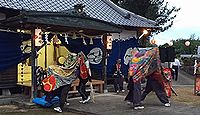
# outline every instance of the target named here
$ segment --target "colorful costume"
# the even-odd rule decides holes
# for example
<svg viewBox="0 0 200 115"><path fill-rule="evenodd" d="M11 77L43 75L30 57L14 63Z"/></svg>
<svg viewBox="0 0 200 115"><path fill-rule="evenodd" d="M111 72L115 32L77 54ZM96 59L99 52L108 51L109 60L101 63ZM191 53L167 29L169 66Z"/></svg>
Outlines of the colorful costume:
<svg viewBox="0 0 200 115"><path fill-rule="evenodd" d="M128 83L129 92L126 98L124 99L134 103L132 104L136 107L141 105L140 101L144 99L149 92L148 88L152 89L151 88L151 81L149 84L146 88L147 88L147 92L146 95L144 93L142 97L141 94L141 80L145 79L145 77L150 75L153 76L152 72L153 73L157 70L161 71L161 65L158 48L154 47L156 48L146 48L140 49L134 48L131 53L132 53L132 57L129 64L129 85ZM163 84L163 80L160 80L157 81L160 82ZM161 75L161 72L159 77L162 77L162 79L163 79L162 73ZM164 102L163 100L163 103L165 103L168 101ZM165 99L167 100L168 99L164 98ZM161 88L163 88L162 86Z"/></svg>
<svg viewBox="0 0 200 115"><path fill-rule="evenodd" d="M78 61L77 55L70 53L69 53L68 57L65 62L64 65L64 67L61 67L57 65L52 65L47 68L47 75L49 76L42 81L44 88L45 91L49 92L54 90L62 86L71 84L77 77L76 73L78 66L77 67L78 63L77 59Z"/></svg>
<svg viewBox="0 0 200 115"><path fill-rule="evenodd" d="M129 76L132 77L133 77L133 82L134 82L141 81L139 80L146 78L144 77L152 73L158 68L160 68L160 64L159 53L158 48L154 48L142 49L139 50L135 48L132 52L132 59L130 60L129 67Z"/></svg>
<svg viewBox="0 0 200 115"><path fill-rule="evenodd" d="M47 92L45 100L49 101L50 100L51 100L56 96L60 97L59 98L59 106L54 108L54 110L58 112L62 112L63 110L64 105L69 91L72 83L77 77L78 60L78 56L76 54L70 53L69 54L67 58L64 63L64 67L63 67L56 65L52 65L48 67L47 72L48 77L44 79L43 79L42 83L45 91Z"/></svg>

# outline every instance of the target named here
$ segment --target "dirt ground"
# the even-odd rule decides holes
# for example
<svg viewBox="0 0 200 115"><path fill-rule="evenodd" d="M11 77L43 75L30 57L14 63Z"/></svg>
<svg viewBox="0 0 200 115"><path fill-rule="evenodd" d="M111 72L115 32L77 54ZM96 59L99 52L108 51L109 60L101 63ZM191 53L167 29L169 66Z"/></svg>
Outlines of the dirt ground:
<svg viewBox="0 0 200 115"><path fill-rule="evenodd" d="M171 99L173 101L184 103L190 105L196 106L200 106L200 96L194 95L194 87L186 87L182 86L180 87L176 87L174 88L178 95L179 96L175 96L173 93Z"/></svg>

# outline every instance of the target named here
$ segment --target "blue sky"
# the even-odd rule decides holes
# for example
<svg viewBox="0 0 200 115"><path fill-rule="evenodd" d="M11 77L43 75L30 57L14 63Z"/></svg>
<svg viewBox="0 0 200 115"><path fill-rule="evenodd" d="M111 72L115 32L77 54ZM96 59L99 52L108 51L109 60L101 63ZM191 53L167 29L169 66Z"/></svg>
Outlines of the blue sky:
<svg viewBox="0 0 200 115"><path fill-rule="evenodd" d="M169 5L179 7L182 9L178 12L176 19L174 20L174 24L171 28L166 31L159 34L153 37L157 40L156 44L161 45L162 45L169 42L171 40L179 39L180 38L187 39L193 34L195 34L197 38L199 36L200 38L200 12L199 14L200 8L200 0L164 0L169 2Z"/></svg>

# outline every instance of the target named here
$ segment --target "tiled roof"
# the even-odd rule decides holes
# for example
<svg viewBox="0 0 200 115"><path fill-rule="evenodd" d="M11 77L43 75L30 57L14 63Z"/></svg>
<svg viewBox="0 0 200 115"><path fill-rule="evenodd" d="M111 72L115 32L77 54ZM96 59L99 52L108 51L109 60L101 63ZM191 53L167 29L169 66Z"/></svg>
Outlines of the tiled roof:
<svg viewBox="0 0 200 115"><path fill-rule="evenodd" d="M85 9L84 12L89 16L92 18L94 18L102 20L107 22L111 22L116 24L124 26L141 27L149 27L153 28L156 27L155 24L155 22L147 19L143 17L137 15L133 13L119 7L113 3L109 0L0 0L0 7L13 8L11 9L25 10L30 11L28 10L39 11L58 12L64 12L68 10L73 9L75 4L81 4L85 5ZM129 16L128 17L128 18L125 17Z"/></svg>

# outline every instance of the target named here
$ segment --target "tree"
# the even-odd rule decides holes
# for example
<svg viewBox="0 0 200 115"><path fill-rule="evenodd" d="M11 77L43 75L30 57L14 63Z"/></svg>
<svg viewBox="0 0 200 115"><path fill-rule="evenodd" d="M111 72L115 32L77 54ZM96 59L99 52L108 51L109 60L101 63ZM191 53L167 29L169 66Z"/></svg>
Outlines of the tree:
<svg viewBox="0 0 200 115"><path fill-rule="evenodd" d="M199 36L197 39L196 36L197 35L193 34L189 37L191 38L185 39L181 38L176 40L171 41L173 42L173 47L175 47L175 49L176 55L180 56L182 54L189 54L196 55L197 53L198 46L200 46L200 41ZM185 42L188 41L190 42L190 45L188 46L185 45ZM165 44L161 46L167 47L167 45Z"/></svg>
<svg viewBox="0 0 200 115"><path fill-rule="evenodd" d="M149 19L154 20L157 24L157 26L162 27L159 30L155 31L155 34L157 34L161 32L163 32L168 29L173 25L173 22L177 14L180 9L181 8L177 8L174 6L173 5L170 9L168 2L165 2L165 0L110 0L112 1L119 6L141 16L145 17Z"/></svg>

